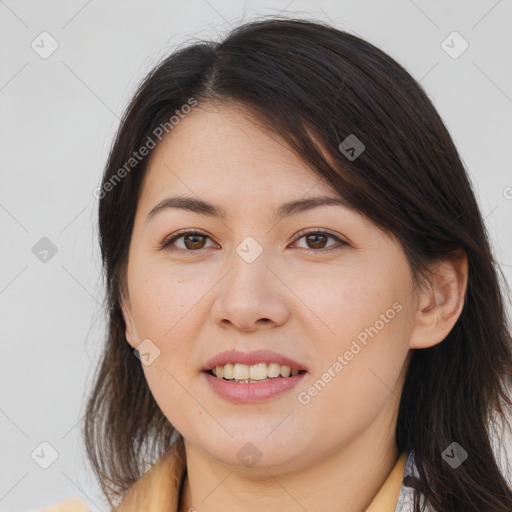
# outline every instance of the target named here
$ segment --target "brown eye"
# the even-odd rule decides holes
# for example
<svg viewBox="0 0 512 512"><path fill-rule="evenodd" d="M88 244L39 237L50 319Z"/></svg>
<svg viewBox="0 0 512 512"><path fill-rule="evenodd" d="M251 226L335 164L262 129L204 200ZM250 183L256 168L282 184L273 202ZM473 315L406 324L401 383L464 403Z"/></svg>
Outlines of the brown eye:
<svg viewBox="0 0 512 512"><path fill-rule="evenodd" d="M310 234L312 235L307 235L306 238L308 244L310 248L316 249L320 249L324 248L327 242L328 237L326 235L320 234Z"/></svg>
<svg viewBox="0 0 512 512"><path fill-rule="evenodd" d="M172 236L172 237L167 239L161 244L161 248L169 248L170 250L174 250L186 252L190 252L199 251L205 248L205 242L209 237L200 232L190 231L182 232ZM174 246L174 245L178 240L182 240L182 247Z"/></svg>
<svg viewBox="0 0 512 512"><path fill-rule="evenodd" d="M183 238L185 247L190 250L197 249L202 249L204 244L204 235L193 234L191 235L185 235Z"/></svg>
<svg viewBox="0 0 512 512"><path fill-rule="evenodd" d="M348 244L335 235L328 232L316 230L304 233L297 239L300 240L304 239L306 242L306 247L301 247L305 250L311 252L321 252L325 249L326 250L330 250L330 247L338 245L344 246L348 245ZM332 244L326 248L326 243L327 245L329 239L335 240L339 244Z"/></svg>

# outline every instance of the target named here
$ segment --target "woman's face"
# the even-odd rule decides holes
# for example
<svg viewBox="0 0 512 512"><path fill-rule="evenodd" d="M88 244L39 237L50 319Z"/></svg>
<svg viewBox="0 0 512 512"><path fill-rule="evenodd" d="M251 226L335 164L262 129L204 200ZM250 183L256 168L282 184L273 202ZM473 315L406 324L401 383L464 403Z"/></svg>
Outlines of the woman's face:
<svg viewBox="0 0 512 512"><path fill-rule="evenodd" d="M144 372L153 395L167 418L196 449L231 467L272 468L276 471L294 470L361 442L365 436L381 440L394 439L396 413L417 303L409 267L401 246L360 214L338 203L312 207L312 197L338 198L335 192L303 163L277 136L265 130L239 108L194 108L153 151L138 204L130 248L127 275L129 297L125 303L128 342L134 347L139 346ZM244 354L227 356L224 362L236 364L233 376L264 378L269 370L287 373L283 357L295 361L302 373L258 383L229 382L205 373L210 359L232 349ZM166 198L179 196L208 203L224 213L223 218L204 208L195 210L164 205L150 216L150 212ZM287 203L307 200L306 207L284 208ZM249 360L243 357L254 351L272 351ZM166 247L160 246L179 231L183 233ZM230 365L222 369L229 377Z"/></svg>

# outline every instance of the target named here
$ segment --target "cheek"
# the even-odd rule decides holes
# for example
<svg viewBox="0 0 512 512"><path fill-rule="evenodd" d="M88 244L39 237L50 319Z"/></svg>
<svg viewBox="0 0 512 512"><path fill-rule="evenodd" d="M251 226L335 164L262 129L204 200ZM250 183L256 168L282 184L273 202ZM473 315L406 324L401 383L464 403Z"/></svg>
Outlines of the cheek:
<svg viewBox="0 0 512 512"><path fill-rule="evenodd" d="M400 377L408 352L408 324L398 319L402 311L374 337L369 334L365 344L356 337L339 337L336 348L322 355L322 359L327 362L306 382L298 401L300 417L307 418L321 443L327 448L332 439L339 439L347 443L347 437L354 436L368 428L387 406L398 399Z"/></svg>
<svg viewBox="0 0 512 512"><path fill-rule="evenodd" d="M346 422L361 428L372 418L392 396L394 388L398 381L409 349L408 345L413 325L414 311L410 308L409 283L407 272L400 276L389 276L384 272L378 274L353 272L340 275L335 279L315 281L314 290L308 297L308 306L319 315L322 322L310 323L309 339L315 340L316 361L313 372L303 389L305 393L299 402L309 409L308 415L312 418L325 418L325 411L334 405L332 424L326 424L320 427L327 430L347 427Z"/></svg>
<svg viewBox="0 0 512 512"><path fill-rule="evenodd" d="M197 341L200 337L200 327L203 322L194 322L194 315L198 315L198 309L201 305L199 301L205 292L201 287L205 285L197 278L197 286L191 286L190 282L186 283L173 272L157 272L153 270L146 273L144 279L140 281L140 286L134 289L132 306L134 319L140 339L150 338L159 349L159 355L151 365L144 366L143 370L149 387L154 398L161 409L174 426L179 430L191 430L190 418L198 418L203 412L192 398L190 387L190 375L196 372L194 352L197 348Z"/></svg>
<svg viewBox="0 0 512 512"><path fill-rule="evenodd" d="M205 279L203 273L192 271L191 266L182 271L179 267L155 263L131 275L130 292L133 319L139 339L149 339L157 346L160 352L158 359L151 365L144 368L147 380L157 399L160 392L166 395L180 397L183 390L177 383L190 379L190 375L197 373L197 351L205 316L208 303L205 297L216 281Z"/></svg>
<svg viewBox="0 0 512 512"><path fill-rule="evenodd" d="M130 287L130 295L132 299L132 312L140 336L158 339L168 338L175 329L187 323L187 316L191 314L208 289L208 283L196 273L193 277L186 277L179 269L164 267L160 265L154 265L153 268L147 268L135 275Z"/></svg>
<svg viewBox="0 0 512 512"><path fill-rule="evenodd" d="M294 290L304 301L308 308L308 318L313 319L306 328L312 328L316 330L311 339L321 339L325 341L320 346L338 351L347 350L351 340L358 338L363 343L377 332L389 332L389 327L400 314L396 309L403 309L401 301L407 280L392 280L384 273L376 272L370 265L363 268L336 269L332 272L307 273L294 280Z"/></svg>

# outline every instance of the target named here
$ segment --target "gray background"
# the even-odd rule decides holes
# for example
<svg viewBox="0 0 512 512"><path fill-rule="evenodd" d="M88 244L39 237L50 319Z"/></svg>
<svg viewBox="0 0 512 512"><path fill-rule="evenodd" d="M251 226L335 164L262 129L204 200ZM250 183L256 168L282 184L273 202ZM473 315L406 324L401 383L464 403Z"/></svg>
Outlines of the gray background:
<svg viewBox="0 0 512 512"><path fill-rule="evenodd" d="M107 152L124 107L140 79L165 55L190 37L215 38L226 33L231 26L262 14L283 14L324 20L371 41L401 63L424 86L451 132L476 189L498 261L510 286L512 282L512 180L510 151L512 130L512 4L511 0L451 1L402 0L386 1L312 1L242 2L223 0L190 0L186 2L73 0L68 2L0 0L0 174L0 223L2 246L0 254L0 331L3 356L0 360L0 440L1 446L0 511L20 512L39 508L72 496L83 498L93 510L106 510L84 456L78 425L83 412L83 395L91 381L91 372L98 359L105 326L101 309L103 292L96 232L97 201L92 192L98 186ZM451 58L441 43L456 30L470 46L457 58ZM47 469L42 469L31 457L48 464L51 451L38 446L45 440L58 452L58 459ZM50 36L39 36L46 30L58 44L57 50L45 59L39 54L51 50ZM49 241L38 242L46 236L57 249L56 254L43 252ZM452 53L462 48L462 40L449 41Z"/></svg>

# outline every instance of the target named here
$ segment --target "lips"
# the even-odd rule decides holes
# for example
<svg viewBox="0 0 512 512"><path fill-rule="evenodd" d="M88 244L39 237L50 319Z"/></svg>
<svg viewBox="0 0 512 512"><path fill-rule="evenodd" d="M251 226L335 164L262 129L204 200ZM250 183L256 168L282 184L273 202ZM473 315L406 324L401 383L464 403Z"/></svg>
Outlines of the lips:
<svg viewBox="0 0 512 512"><path fill-rule="evenodd" d="M238 383L213 376L204 371L202 375L210 389L219 397L226 401L237 404L244 404L261 403L276 400L282 396L284 400L287 395L289 400L293 399L290 391L304 381L308 373L305 371L296 375L285 378L279 378L253 383Z"/></svg>
<svg viewBox="0 0 512 512"><path fill-rule="evenodd" d="M204 372L208 372L213 368L231 363L233 364L238 363L244 364L249 366L261 363L277 363L281 365L290 367L291 371L308 371L306 366L290 358L272 351L266 350L259 350L248 352L244 352L237 350L230 350L217 354L207 361L201 370Z"/></svg>

